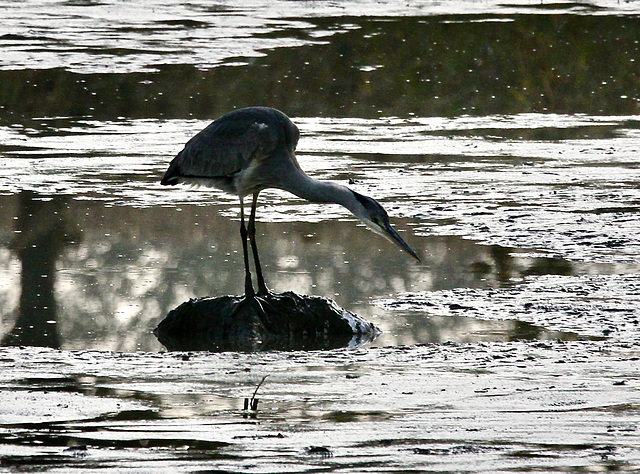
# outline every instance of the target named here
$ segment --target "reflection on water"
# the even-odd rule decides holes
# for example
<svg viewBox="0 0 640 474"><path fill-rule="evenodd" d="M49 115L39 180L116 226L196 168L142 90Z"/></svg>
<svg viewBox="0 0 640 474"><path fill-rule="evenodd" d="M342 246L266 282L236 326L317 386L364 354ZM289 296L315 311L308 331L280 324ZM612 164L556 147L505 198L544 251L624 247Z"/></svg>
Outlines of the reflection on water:
<svg viewBox="0 0 640 474"><path fill-rule="evenodd" d="M20 296L15 323L11 330L2 337L2 345L24 345L47 346L56 348L60 346L59 336L55 325L57 321L57 304L54 292L56 279L56 259L68 242L65 221L61 212L65 204L65 199L55 199L47 201L34 200L33 192L24 192L19 196L14 238L10 243L10 248L15 252L20 263Z"/></svg>
<svg viewBox="0 0 640 474"><path fill-rule="evenodd" d="M168 311L191 297L241 293L243 286L243 270L237 221L219 215L216 206L195 206L144 208L105 205L90 201L77 201L64 196L44 197L25 192L18 196L0 197L0 218L2 222L3 284L0 297L3 301L2 344L29 344L78 349L155 350L160 348L150 332ZM369 299L409 291L502 285L531 272L571 273L571 263L545 259L517 258L509 249L479 245L454 237L411 238L424 260L422 264L416 264L351 220L314 223L260 223L258 228L266 279L275 291L293 291L332 297L341 305L371 319L388 333L381 340L382 344L523 337L523 328L511 322L479 322L470 318L430 319L427 314L413 313L388 315L368 304Z"/></svg>
<svg viewBox="0 0 640 474"><path fill-rule="evenodd" d="M590 17L588 6L569 4L551 12L539 6L516 7L483 3L476 14L446 14L437 4L397 11L381 1L370 5L379 14L345 16L354 5L314 5L304 2L274 2L265 16L246 14L256 10L214 6L195 0L186 4L153 0L133 15L110 16L138 6L111 2L54 2L48 5L27 1L3 7L9 32L0 36L0 137L6 187L0 197L0 336L3 344L35 344L55 347L160 350L150 331L167 312L192 296L238 294L242 288L242 265L237 226L228 196L220 206L172 205L153 188L158 160L187 139L185 119L211 119L239 106L269 104L301 119L312 148L315 176L359 179L371 162L368 179L405 214L420 221L393 219L401 231L417 223L424 234L432 223L441 234L482 235L485 229L511 238L499 242L534 247L539 254L568 248L539 238L552 227L569 242L616 249L626 243L635 219L633 205L618 216L618 203L634 202L635 176L627 172L634 165L640 84L637 78L639 17L602 10ZM506 285L526 275L581 273L589 264L572 264L560 258L526 258L503 246L485 246L457 237L421 235L408 239L425 260L417 265L350 220L304 223L298 213L286 223L260 223L261 251L269 284L276 290L327 296L386 330L380 344L492 338L543 337L540 329L516 323L485 323L462 317L443 319L416 312L386 314L368 301L402 292ZM595 233L580 204L602 203L622 230L608 224ZM350 117L347 140L339 140L340 131L317 141L319 118ZM384 128L380 116L416 120L415 128ZM602 119L593 127L593 115L628 115L623 129ZM597 169L592 164L622 149L622 163ZM574 201L575 220L559 213L546 220L538 208L565 210ZM449 116L464 120L467 114L479 120L470 126L440 126ZM555 158L580 155L587 157L578 168ZM470 222L469 230L447 229L448 219ZM42 196L9 194L25 188L47 190ZM531 111L545 118L535 128L519 124L532 119ZM560 125L546 114L566 114L571 126ZM334 159L345 151L365 165L356 164ZM605 150L598 139L626 139ZM157 122L159 118L183 118L182 125ZM500 121L501 114L512 114L510 121ZM582 123L574 117L591 113ZM329 167L321 158L332 154ZM436 117L430 128L424 119ZM446 167L448 159L461 166Z"/></svg>
<svg viewBox="0 0 640 474"><path fill-rule="evenodd" d="M100 120L112 120L117 117L140 118L172 117L179 118L213 118L239 106L266 104L285 110L292 116L363 117L451 116L463 114L512 114L534 112L546 113L637 114L640 95L637 67L640 54L637 38L640 22L638 16L542 14L509 14L492 16L474 15L379 18L363 17L304 18L304 29L296 22L257 37L263 46L288 45L298 36L301 46L271 49L260 58L234 57L227 59L236 66L204 69L213 62L203 58L194 66L192 56L178 63L172 56L188 50L183 43L173 43L171 35L164 35L166 63L153 57L153 72L106 74L99 63L90 74L72 73L73 63L66 68L0 70L0 101L11 111L6 120L48 116L90 116ZM225 36L216 35L218 15L212 15L210 24L203 23L197 32L211 35L210 55L238 50L233 28ZM133 44L127 56L132 62L148 53L147 37L134 35L130 30L112 32ZM90 36L78 45L79 65L86 54L93 58L97 53L87 46L95 40ZM332 31L330 41L317 42L314 33ZM29 37L9 43L16 48L29 48ZM117 65L124 55L101 49ZM175 25L173 35L189 33L188 26ZM190 43L195 50L202 47L196 37ZM142 61L138 69L145 70L149 63Z"/></svg>
<svg viewBox="0 0 640 474"><path fill-rule="evenodd" d="M567 2L464 0L441 2L258 0L252 2L79 0L17 0L0 6L0 344L134 351L163 349L150 332L169 310L193 296L237 294L244 287L236 204L232 197L184 190L159 191L158 176L181 145L207 121L238 106L263 104L282 108L302 126L301 161L314 177L359 181L358 186L383 200L400 232L424 258L419 265L333 208L315 212L281 196L261 209L258 231L267 280L272 288L328 296L386 331L374 345L576 337L517 321L482 321L512 317L587 334L613 335L606 343L436 345L348 351L245 354L132 354L3 347L0 359L0 465L23 471L59 470L268 472L459 471L492 471L632 470L640 464L637 446L637 327L638 219L639 2ZM242 404L266 373L257 420L242 418ZM308 447L327 445L335 457L309 456ZM630 278L600 278L604 272L635 272ZM451 233L501 245L479 245Z"/></svg>

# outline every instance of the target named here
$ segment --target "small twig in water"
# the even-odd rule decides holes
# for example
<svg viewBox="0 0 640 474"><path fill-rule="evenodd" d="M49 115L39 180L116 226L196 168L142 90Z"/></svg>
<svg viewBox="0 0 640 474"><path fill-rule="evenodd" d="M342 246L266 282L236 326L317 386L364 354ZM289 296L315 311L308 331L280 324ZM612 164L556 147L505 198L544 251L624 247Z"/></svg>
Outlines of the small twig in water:
<svg viewBox="0 0 640 474"><path fill-rule="evenodd" d="M268 376L268 374L261 379L261 380L256 387L252 396L251 399L245 398L244 401L244 410L252 409L250 410L255 411L256 411L258 406L259 399L256 398L257 392Z"/></svg>

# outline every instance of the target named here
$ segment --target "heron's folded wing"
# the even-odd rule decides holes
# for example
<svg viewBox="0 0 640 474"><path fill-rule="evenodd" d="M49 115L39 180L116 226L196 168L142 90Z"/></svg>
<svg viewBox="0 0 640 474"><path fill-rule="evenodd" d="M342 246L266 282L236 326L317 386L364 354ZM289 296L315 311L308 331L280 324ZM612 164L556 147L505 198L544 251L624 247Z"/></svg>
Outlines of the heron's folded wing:
<svg viewBox="0 0 640 474"><path fill-rule="evenodd" d="M162 181L170 185L172 178L183 177L197 177L204 178L227 177L239 172L246 168L252 160L265 158L274 150L278 142L277 132L271 128L268 123L263 123L251 117L235 117L235 120L217 120L196 135L190 140L172 162Z"/></svg>

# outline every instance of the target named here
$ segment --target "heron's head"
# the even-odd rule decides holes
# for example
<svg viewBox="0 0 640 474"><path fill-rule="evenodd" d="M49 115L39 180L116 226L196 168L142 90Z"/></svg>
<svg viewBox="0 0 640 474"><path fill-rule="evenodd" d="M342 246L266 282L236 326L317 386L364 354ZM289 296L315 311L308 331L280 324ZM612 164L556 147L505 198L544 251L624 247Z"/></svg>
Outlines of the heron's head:
<svg viewBox="0 0 640 474"><path fill-rule="evenodd" d="M417 255L390 224L388 215L382 206L375 200L369 197L361 195L352 191L357 202L352 211L362 222L374 232L382 236L395 244L418 261L421 261Z"/></svg>

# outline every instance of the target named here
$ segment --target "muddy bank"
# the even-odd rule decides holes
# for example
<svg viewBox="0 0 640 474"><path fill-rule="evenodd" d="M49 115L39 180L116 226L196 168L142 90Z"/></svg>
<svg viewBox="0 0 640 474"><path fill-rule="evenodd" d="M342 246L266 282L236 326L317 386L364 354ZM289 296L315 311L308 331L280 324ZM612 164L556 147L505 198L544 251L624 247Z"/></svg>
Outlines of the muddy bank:
<svg viewBox="0 0 640 474"><path fill-rule="evenodd" d="M601 342L514 342L510 343L429 345L345 351L247 354L115 354L100 352L72 352L35 349L2 349L0 429L2 466L33 469L53 465L68 472L106 468L122 472L149 472L160 469L220 469L230 472L276 472L295 465L297 473L323 469L339 472L358 472L375 469L435 469L443 471L517 472L543 469L547 472L601 469L632 472L640 468L637 407L640 401L637 383L639 346ZM258 391L258 411L245 412L242 407L264 375L269 375Z"/></svg>

